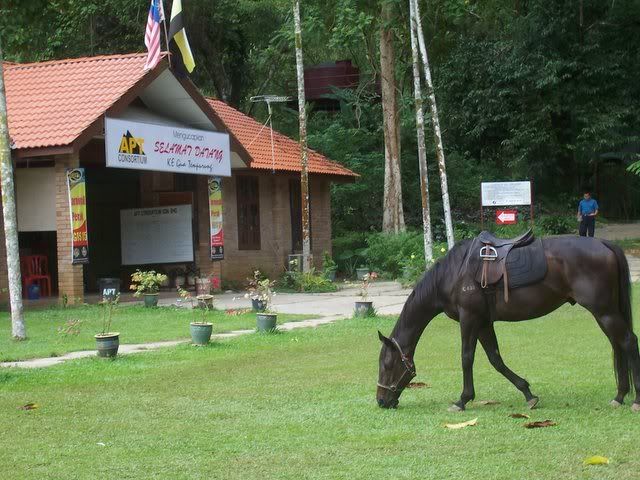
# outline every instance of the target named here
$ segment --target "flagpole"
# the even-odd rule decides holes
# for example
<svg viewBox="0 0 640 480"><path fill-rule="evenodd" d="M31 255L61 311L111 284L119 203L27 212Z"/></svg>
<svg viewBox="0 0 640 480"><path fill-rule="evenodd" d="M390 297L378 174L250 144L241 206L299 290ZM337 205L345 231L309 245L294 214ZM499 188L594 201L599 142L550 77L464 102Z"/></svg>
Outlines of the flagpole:
<svg viewBox="0 0 640 480"><path fill-rule="evenodd" d="M170 57L169 44L169 39L167 31L167 19L164 8L163 4L163 0L160 0L160 4L162 9L163 17L163 25L165 36L165 40L167 51Z"/></svg>

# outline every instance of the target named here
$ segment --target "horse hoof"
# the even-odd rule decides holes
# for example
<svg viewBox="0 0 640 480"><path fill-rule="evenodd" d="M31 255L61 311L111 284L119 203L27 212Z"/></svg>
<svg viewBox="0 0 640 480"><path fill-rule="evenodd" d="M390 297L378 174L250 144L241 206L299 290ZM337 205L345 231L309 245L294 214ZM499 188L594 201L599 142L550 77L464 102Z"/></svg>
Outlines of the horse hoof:
<svg viewBox="0 0 640 480"><path fill-rule="evenodd" d="M611 407L616 408L618 408L622 406L622 403L614 399L610 403Z"/></svg>
<svg viewBox="0 0 640 480"><path fill-rule="evenodd" d="M539 402L539 398L538 397L534 397L527 401L527 404L530 410L535 409Z"/></svg>
<svg viewBox="0 0 640 480"><path fill-rule="evenodd" d="M631 409L632 411L637 413L640 412L640 403L633 403L631 407Z"/></svg>
<svg viewBox="0 0 640 480"><path fill-rule="evenodd" d="M462 408L455 404L452 404L447 410L450 412L461 412L465 410L466 409Z"/></svg>

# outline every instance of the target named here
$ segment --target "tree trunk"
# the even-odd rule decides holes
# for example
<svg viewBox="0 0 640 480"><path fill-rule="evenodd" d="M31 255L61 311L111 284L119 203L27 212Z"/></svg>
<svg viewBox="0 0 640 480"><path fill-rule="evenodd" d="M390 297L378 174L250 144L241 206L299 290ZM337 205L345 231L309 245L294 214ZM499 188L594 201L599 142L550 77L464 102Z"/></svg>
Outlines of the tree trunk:
<svg viewBox="0 0 640 480"><path fill-rule="evenodd" d="M5 237L7 256L7 268L12 324L12 338L23 341L26 337L23 313L21 279L15 199L14 179L9 136L3 66L3 56L0 44L0 173Z"/></svg>
<svg viewBox="0 0 640 480"><path fill-rule="evenodd" d="M381 14L380 47L381 82L385 154L385 172L383 210L383 224L381 229L385 232L396 233L404 231L405 227L403 210L400 161L400 142L399 111L395 73L395 56L393 40L393 32L390 26L392 15L392 6L387 0L383 0Z"/></svg>
<svg viewBox="0 0 640 480"><path fill-rule="evenodd" d="M455 242L454 237L448 189L445 159L436 101L434 91L428 59L421 22L418 1L412 0L414 17L417 24L417 34L423 66L426 85L427 89L434 135L435 145L441 184L447 241L449 249L453 248Z"/></svg>
<svg viewBox="0 0 640 480"><path fill-rule="evenodd" d="M299 0L295 0L294 5L295 41L298 94L299 118L299 131L301 150L301 185L302 207L302 236L303 258L303 272L311 271L312 263L310 238L309 197L308 165L306 115L304 73Z"/></svg>
<svg viewBox="0 0 640 480"><path fill-rule="evenodd" d="M433 260L433 254L429 194L427 165L426 160L426 151L424 127L424 117L419 65L419 58L417 40L417 24L415 20L413 5L414 0L409 0L410 8L410 27L413 69L414 91L418 153L420 176L420 186L422 205L423 226L424 238L424 250L425 260L427 267Z"/></svg>

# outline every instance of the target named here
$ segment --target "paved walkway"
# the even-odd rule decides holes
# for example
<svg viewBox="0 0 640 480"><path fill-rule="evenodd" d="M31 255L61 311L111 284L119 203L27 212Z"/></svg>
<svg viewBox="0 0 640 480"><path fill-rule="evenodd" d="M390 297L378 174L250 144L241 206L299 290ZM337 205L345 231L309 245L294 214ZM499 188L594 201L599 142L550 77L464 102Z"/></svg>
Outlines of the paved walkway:
<svg viewBox="0 0 640 480"><path fill-rule="evenodd" d="M323 312L318 318L280 324L278 328L286 331L302 328L313 328L352 316L355 301L359 298L359 291L356 285L345 285L345 288L337 292L322 294L287 294L277 295L274 299L274 308L278 313L297 314L312 314ZM403 288L396 282L378 282L370 287L370 297L379 314L399 314L410 291ZM56 357L32 359L23 361L0 363L0 367L37 368L52 366L71 360L94 356L98 353L94 350L72 352ZM189 340L180 340L157 342L142 344L121 344L117 354L126 355L170 347L189 342ZM227 293L216 296L216 308L225 309L242 309L251 307L250 301L236 293ZM239 330L213 335L212 339L224 339L254 333L254 329ZM172 305L178 300L174 297L160 298L160 305Z"/></svg>

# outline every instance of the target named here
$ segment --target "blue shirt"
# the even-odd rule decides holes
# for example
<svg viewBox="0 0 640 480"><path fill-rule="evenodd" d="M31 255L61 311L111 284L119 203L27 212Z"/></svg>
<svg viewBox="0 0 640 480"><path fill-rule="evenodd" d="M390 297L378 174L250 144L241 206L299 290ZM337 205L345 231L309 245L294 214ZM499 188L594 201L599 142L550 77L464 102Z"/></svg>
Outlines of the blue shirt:
<svg viewBox="0 0 640 480"><path fill-rule="evenodd" d="M598 210L598 204L596 200L592 198L587 200L583 198L579 203L579 210L582 215L588 215L594 213Z"/></svg>

